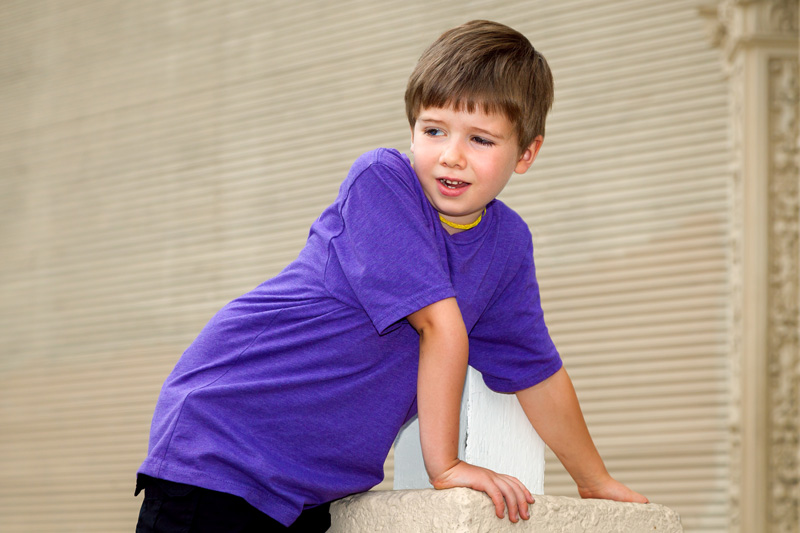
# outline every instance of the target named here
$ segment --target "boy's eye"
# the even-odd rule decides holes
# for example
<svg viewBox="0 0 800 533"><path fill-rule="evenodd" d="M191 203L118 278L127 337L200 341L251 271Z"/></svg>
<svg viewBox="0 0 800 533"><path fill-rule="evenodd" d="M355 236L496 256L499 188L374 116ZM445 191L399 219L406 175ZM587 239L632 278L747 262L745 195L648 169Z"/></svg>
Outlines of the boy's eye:
<svg viewBox="0 0 800 533"><path fill-rule="evenodd" d="M438 136L443 134L442 130L441 130L437 128L425 128L423 132L427 135L434 136Z"/></svg>
<svg viewBox="0 0 800 533"><path fill-rule="evenodd" d="M473 141L483 146L490 146L494 144L494 142L484 138L483 137L475 136L474 138L473 136Z"/></svg>

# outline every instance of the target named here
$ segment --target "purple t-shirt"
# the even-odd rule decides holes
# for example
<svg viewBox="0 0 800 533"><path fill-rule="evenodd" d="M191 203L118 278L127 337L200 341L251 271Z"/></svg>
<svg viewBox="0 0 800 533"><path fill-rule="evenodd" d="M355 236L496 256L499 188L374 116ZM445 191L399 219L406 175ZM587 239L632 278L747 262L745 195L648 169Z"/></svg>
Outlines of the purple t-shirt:
<svg viewBox="0 0 800 533"><path fill-rule="evenodd" d="M371 488L383 479L383 463L401 426L415 413L419 336L403 317L441 299L456 296L470 337L470 364L482 373L489 388L506 393L520 390L542 381L558 370L562 363L544 324L533 263L531 237L525 222L499 200L491 202L479 226L455 235L446 234L422 190L407 158L394 150L380 149L362 155L354 164L337 197L312 226L307 243L297 259L278 275L226 305L213 317L178 362L163 386L153 418L148 455L139 473L238 495L260 510L288 526L303 509Z"/></svg>

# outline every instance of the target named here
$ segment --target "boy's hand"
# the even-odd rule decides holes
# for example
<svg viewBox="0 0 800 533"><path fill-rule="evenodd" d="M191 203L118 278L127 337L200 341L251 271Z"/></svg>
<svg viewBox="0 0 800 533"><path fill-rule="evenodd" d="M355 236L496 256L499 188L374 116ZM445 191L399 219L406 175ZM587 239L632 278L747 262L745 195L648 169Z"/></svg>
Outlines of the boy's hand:
<svg viewBox="0 0 800 533"><path fill-rule="evenodd" d="M632 490L609 476L609 477L602 482L590 487L578 487L579 494L582 498L601 499L607 499L622 502L645 503L649 503L649 500L644 496Z"/></svg>
<svg viewBox="0 0 800 533"><path fill-rule="evenodd" d="M500 518L504 517L505 507L508 507L508 515L511 522L517 522L520 517L526 520L530 518L528 504L534 503L534 498L528 490L519 480L512 476L502 474L461 461L430 481L436 489L444 489L458 487L466 487L485 492L492 500L496 509L496 515Z"/></svg>

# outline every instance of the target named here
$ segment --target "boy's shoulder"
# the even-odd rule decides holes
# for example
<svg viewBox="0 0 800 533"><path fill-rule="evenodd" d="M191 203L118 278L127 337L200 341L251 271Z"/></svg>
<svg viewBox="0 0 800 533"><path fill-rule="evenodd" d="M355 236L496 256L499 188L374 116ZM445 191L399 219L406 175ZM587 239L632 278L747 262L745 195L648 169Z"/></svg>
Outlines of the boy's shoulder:
<svg viewBox="0 0 800 533"><path fill-rule="evenodd" d="M413 175L413 169L410 161L408 157L397 150L392 148L377 148L364 153L356 159L351 167L350 174L357 175L374 165L381 165L405 175Z"/></svg>
<svg viewBox="0 0 800 533"><path fill-rule="evenodd" d="M513 209L500 200L496 199L489 203L488 208L493 210L501 227L501 232L506 235L526 241L532 238L527 222Z"/></svg>
<svg viewBox="0 0 800 533"><path fill-rule="evenodd" d="M376 192L381 187L390 187L395 190L404 190L415 196L421 194L414 170L408 157L395 149L389 148L377 148L364 153L353 162L347 175L340 188L341 199L348 197L351 190L355 185L363 191L365 187Z"/></svg>

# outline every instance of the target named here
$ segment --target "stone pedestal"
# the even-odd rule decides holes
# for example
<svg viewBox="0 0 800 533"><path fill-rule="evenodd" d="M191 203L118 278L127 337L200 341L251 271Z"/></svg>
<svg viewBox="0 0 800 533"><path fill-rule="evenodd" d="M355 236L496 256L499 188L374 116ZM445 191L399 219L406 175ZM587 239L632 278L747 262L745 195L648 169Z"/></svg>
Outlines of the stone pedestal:
<svg viewBox="0 0 800 533"><path fill-rule="evenodd" d="M679 533L683 531L678 514L662 505L621 503L604 500L581 500L570 498L538 495L531 508L531 519L513 524L507 518L497 519L491 499L483 493L464 488L437 491L432 489L369 492L348 497L331 504L332 526L328 533L479 533L530 532L545 533Z"/></svg>
<svg viewBox="0 0 800 533"><path fill-rule="evenodd" d="M459 457L469 462L518 477L536 495L529 520L515 523L496 517L493 503L486 494L465 488L436 491L429 486L420 448L418 423L411 423L403 430L395 445L395 488L413 490L374 491L351 496L333 503L331 507L332 523L330 533L474 533L532 532L544 533L678 533L683 531L678 514L662 505L621 503L604 500L583 500L543 495L544 444L532 428L514 395L496 394L486 387L479 373L469 368L462 401Z"/></svg>

